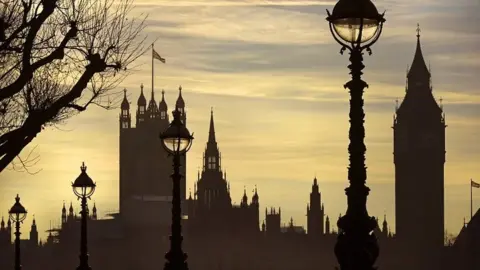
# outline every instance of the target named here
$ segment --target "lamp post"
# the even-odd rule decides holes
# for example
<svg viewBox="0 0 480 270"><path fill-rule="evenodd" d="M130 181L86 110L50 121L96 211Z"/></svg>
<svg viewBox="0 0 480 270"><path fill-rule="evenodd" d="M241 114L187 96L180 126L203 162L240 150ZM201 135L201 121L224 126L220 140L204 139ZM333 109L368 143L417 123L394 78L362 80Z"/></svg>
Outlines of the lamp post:
<svg viewBox="0 0 480 270"><path fill-rule="evenodd" d="M10 219L14 222L15 222L16 227L15 236L15 264L14 269L17 270L21 270L22 266L21 267L20 252L20 234L21 236L20 227L20 223L23 223L27 216L27 212L20 202L20 198L18 194L17 194L14 205L13 205L9 211Z"/></svg>
<svg viewBox="0 0 480 270"><path fill-rule="evenodd" d="M91 268L88 264L88 260L87 233L87 218L88 214L87 203L87 199L90 199L95 191L96 185L91 178L87 175L86 170L87 168L83 162L81 168L81 173L72 184L72 186L74 193L81 201L81 229L80 252L80 257L79 255L80 262L79 267L78 265L77 270L91 270Z"/></svg>
<svg viewBox="0 0 480 270"><path fill-rule="evenodd" d="M343 86L349 89L350 94L350 126L349 135L350 143L348 148L350 164L348 170L349 187L345 189L347 197L347 203L348 207L345 215L338 220L338 226L340 230L335 248L336 257L342 270L372 270L379 253L379 248L373 231L377 224L375 218L368 215L366 203L370 189L365 185L367 176L365 162L366 147L364 141L365 134L364 123L363 94L368 85L361 77L363 68L363 50L367 51L371 56L372 52L370 48L380 37L385 20L383 14L379 14L374 4L369 0L339 0L333 9L332 15L327 9L329 28L334 38L342 47L339 53L343 54L345 50L349 50L351 63L348 67L353 78Z"/></svg>
<svg viewBox="0 0 480 270"><path fill-rule="evenodd" d="M193 137L180 119L180 112L177 107L173 113L173 119L169 126L160 136L163 146L168 153L173 156L173 173L171 177L173 181L172 212L172 218L170 242L170 250L166 253L165 257L167 261L164 266L164 270L188 270L187 259L187 254L183 252L182 247L181 216L181 207L180 184L182 175L180 173L180 156L185 154L190 148L192 144Z"/></svg>

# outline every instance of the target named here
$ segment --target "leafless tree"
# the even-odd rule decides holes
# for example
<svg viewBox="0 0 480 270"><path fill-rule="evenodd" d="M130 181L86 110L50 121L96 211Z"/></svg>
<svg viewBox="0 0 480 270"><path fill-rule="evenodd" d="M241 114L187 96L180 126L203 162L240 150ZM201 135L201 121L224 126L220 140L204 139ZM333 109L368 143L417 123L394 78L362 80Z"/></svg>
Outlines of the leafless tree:
<svg viewBox="0 0 480 270"><path fill-rule="evenodd" d="M113 90L130 72L132 62L145 52L143 32L146 16L131 18L132 0L0 0L0 172L14 162L17 156L22 168L31 166L35 159L26 160L19 157L22 150L46 127L56 125L85 110L92 104L108 109L114 105L119 93Z"/></svg>

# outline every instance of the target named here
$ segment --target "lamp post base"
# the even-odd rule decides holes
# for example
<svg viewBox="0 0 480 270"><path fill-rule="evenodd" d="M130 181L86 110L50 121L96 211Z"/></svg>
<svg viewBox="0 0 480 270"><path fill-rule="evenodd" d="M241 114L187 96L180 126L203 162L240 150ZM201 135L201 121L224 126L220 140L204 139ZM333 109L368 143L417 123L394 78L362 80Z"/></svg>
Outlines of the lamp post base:
<svg viewBox="0 0 480 270"><path fill-rule="evenodd" d="M92 270L91 266L89 266L88 261L88 255L81 255L79 256L80 260L80 263L76 270Z"/></svg>
<svg viewBox="0 0 480 270"><path fill-rule="evenodd" d="M164 266L164 270L188 270L188 265L186 261L188 256L187 255L187 254L180 251L175 252L169 251L164 257L168 260L167 261Z"/></svg>
<svg viewBox="0 0 480 270"><path fill-rule="evenodd" d="M346 215L341 217L338 223L341 230L338 236L334 251L340 266L340 270L375 270L374 264L379 254L379 248L376 237L373 233L369 233L374 229L372 227L376 226L376 222L374 218L364 217L357 217ZM351 226L359 226L355 229Z"/></svg>
<svg viewBox="0 0 480 270"><path fill-rule="evenodd" d="M79 266L75 269L78 270L92 270L92 268L91 267L87 265L88 266Z"/></svg>

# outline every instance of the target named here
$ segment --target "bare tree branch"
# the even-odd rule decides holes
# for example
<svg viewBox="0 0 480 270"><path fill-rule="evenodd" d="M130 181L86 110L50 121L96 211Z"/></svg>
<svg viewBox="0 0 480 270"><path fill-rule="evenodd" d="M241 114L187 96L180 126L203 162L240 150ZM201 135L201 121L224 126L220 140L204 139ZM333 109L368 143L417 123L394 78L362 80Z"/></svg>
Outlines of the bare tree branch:
<svg viewBox="0 0 480 270"><path fill-rule="evenodd" d="M144 42L146 37L141 37L146 17L133 18L129 15L132 8L132 0L0 0L0 172L9 165L23 167L27 173L32 173L27 168L36 163L30 154L25 158L19 156L22 150L46 127L54 127L93 105L106 109L115 107L118 94L114 91L118 85L129 73L130 64L145 52Z"/></svg>
<svg viewBox="0 0 480 270"><path fill-rule="evenodd" d="M23 158L19 155L17 158L20 164L20 166L14 161L11 162L12 170L19 172L25 172L31 175L34 175L40 172L43 169L38 169L34 171L30 171L30 168L32 168L37 164L40 159L40 158L39 154L34 157L32 157L32 153L33 153L37 146L35 146L30 152L27 156L26 158Z"/></svg>

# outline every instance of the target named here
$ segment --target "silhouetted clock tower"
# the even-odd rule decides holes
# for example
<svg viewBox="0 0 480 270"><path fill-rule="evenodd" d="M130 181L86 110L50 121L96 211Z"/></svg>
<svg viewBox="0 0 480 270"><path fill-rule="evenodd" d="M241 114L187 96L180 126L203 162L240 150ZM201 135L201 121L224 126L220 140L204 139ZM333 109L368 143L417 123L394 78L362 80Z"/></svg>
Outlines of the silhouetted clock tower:
<svg viewBox="0 0 480 270"><path fill-rule="evenodd" d="M444 241L444 179L445 149L445 118L442 106L437 103L432 93L431 78L430 70L425 63L422 53L420 41L420 29L417 28L417 45L413 62L407 76L406 94L403 101L396 111L393 128L394 132L395 193L396 217L396 233L397 239L405 254L412 259L411 268L438 269L431 265L439 262L440 254Z"/></svg>

